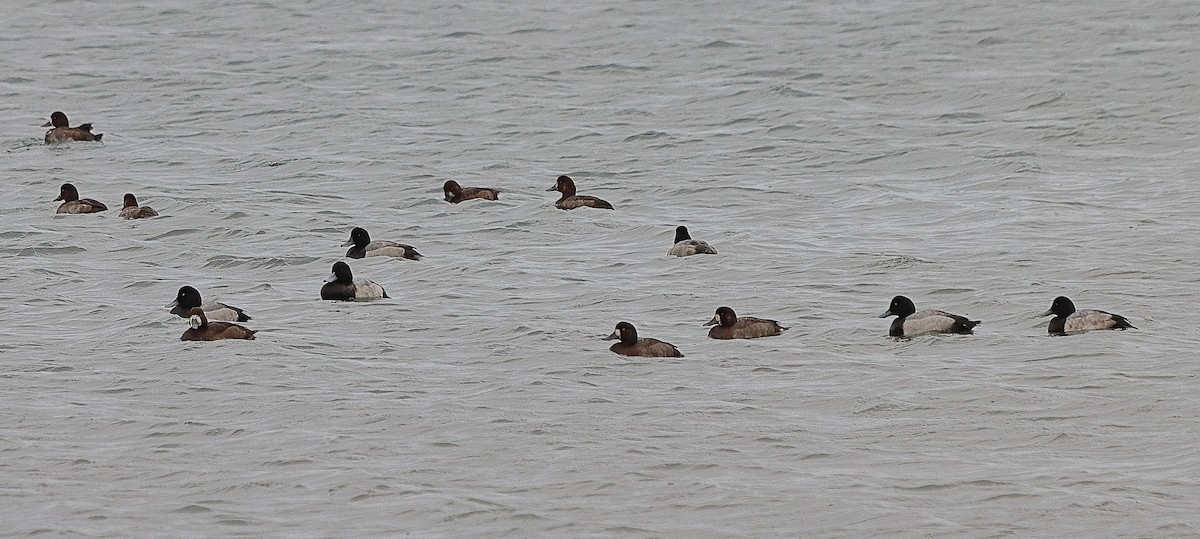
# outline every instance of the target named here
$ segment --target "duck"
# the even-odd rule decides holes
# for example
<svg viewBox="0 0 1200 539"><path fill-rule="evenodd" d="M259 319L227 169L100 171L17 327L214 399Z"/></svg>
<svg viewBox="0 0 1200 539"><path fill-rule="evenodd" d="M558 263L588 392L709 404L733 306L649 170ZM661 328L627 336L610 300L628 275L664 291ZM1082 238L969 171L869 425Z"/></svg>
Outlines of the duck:
<svg viewBox="0 0 1200 539"><path fill-rule="evenodd" d="M708 333L709 337L715 339L749 339L779 335L788 328L780 325L777 321L752 317L738 317L733 309L728 307L719 307L715 312L714 317L704 326L713 326Z"/></svg>
<svg viewBox="0 0 1200 539"><path fill-rule="evenodd" d="M620 322L616 326L612 334L603 340L620 340L609 348L613 352L621 355L632 356L663 357L684 357L679 349L668 343L653 338L639 338L635 327L627 322Z"/></svg>
<svg viewBox="0 0 1200 539"><path fill-rule="evenodd" d="M251 320L251 316L245 313L243 309L215 301L203 302L200 293L194 287L186 285L179 288L176 299L165 307L171 308L170 313L183 318L188 318L192 309L201 308L206 314L207 319L219 321L228 321L245 322Z"/></svg>
<svg viewBox="0 0 1200 539"><path fill-rule="evenodd" d="M53 201L63 201L56 211L57 214L79 214L100 212L108 210L107 206L93 199L80 199L77 188L72 183L64 183L60 188L60 195Z"/></svg>
<svg viewBox="0 0 1200 539"><path fill-rule="evenodd" d="M1082 333L1095 330L1124 329L1137 329L1125 317L1100 310L1089 309L1077 311L1072 301L1063 295L1054 299L1049 310L1040 316L1054 315L1048 326L1048 334L1057 336Z"/></svg>
<svg viewBox="0 0 1200 539"><path fill-rule="evenodd" d="M927 309L918 312L910 299L904 296L895 296L892 300L888 310L877 316L881 319L890 316L898 316L892 321L889 331L889 337L909 337L925 334L973 334L973 328L982 322L973 321L961 316L938 310Z"/></svg>
<svg viewBox="0 0 1200 539"><path fill-rule="evenodd" d="M125 219L136 219L154 217L159 215L153 208L146 206L139 206L136 197L130 193L124 194L123 207L119 215Z"/></svg>
<svg viewBox="0 0 1200 539"><path fill-rule="evenodd" d="M668 255L680 257L690 256L698 254L717 254L716 250L704 241L696 240L692 239L686 227L681 225L676 228L676 233L673 247L668 251Z"/></svg>
<svg viewBox="0 0 1200 539"><path fill-rule="evenodd" d="M210 341L230 339L241 339L254 340L257 330L252 330L236 324L227 322L209 322L203 309L199 307L194 307L188 311L190 329L186 330L180 337L180 341Z"/></svg>
<svg viewBox="0 0 1200 539"><path fill-rule="evenodd" d="M500 191L496 189L479 187L469 187L463 188L454 180L449 180L444 183L443 189L446 201L455 204L472 199L480 199L492 201L498 200L498 195Z"/></svg>
<svg viewBox="0 0 1200 539"><path fill-rule="evenodd" d="M558 209L569 210L581 207L590 207L602 209L614 209L610 203L596 197L576 195L576 188L572 178L566 175L562 175L557 178L555 185L546 191L558 191L562 195L555 205Z"/></svg>
<svg viewBox="0 0 1200 539"><path fill-rule="evenodd" d="M325 279L325 283L321 289L320 295L323 300L337 300L350 301L389 298L382 286L369 280L363 279L354 280L349 264L339 261L333 265L331 274Z"/></svg>
<svg viewBox="0 0 1200 539"><path fill-rule="evenodd" d="M95 134L91 133L92 126L89 122L73 128L69 127L69 122L67 117L63 112L57 111L51 114L50 121L41 127L52 127L45 135L45 144L50 144L66 140L87 141L101 141L103 134Z"/></svg>
<svg viewBox="0 0 1200 539"><path fill-rule="evenodd" d="M412 246L384 240L372 241L368 232L360 227L355 227L351 232L349 240L341 245L344 247L354 245L346 253L346 258L359 259L369 256L388 256L396 258L404 258L414 260L420 260L423 256L415 250Z"/></svg>

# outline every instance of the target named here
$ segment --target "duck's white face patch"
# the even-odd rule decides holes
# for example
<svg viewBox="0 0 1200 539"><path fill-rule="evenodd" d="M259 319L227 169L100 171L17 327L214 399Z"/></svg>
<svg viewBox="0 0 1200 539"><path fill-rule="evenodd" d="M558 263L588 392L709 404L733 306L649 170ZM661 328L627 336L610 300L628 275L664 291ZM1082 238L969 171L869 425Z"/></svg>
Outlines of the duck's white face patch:
<svg viewBox="0 0 1200 539"><path fill-rule="evenodd" d="M201 318L197 315L192 315L189 320L189 325L191 329L198 329L201 325Z"/></svg>

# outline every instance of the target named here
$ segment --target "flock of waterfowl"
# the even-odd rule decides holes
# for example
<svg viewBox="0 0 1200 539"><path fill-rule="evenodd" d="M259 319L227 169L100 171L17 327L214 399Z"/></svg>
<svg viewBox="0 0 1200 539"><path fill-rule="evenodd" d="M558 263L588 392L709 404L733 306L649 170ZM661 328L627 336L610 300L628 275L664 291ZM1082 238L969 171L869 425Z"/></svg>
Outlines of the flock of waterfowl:
<svg viewBox="0 0 1200 539"><path fill-rule="evenodd" d="M182 286L170 306L172 313L189 320L189 328L179 339L202 341L230 339L253 339L256 332L236 323L252 319L241 309L218 302L203 302L199 291L190 286ZM917 311L914 302L905 296L895 296L881 318L896 316L887 333L892 337L908 337L927 334L971 334L980 322L933 308ZM1125 317L1099 310L1077 310L1070 299L1059 295L1042 316L1054 316L1047 327L1050 335L1067 335L1107 329L1136 329ZM749 339L779 335L787 329L776 321L753 317L740 317L730 307L719 307L706 326L712 326L707 335L714 339ZM320 292L321 299L351 301L388 298L383 286L366 279L355 279L349 265L340 261L335 263ZM622 321L606 339L620 341L610 347L611 352L629 356L682 357L680 350L673 345L656 339L640 337L632 324ZM413 246L386 240L373 240L365 229L356 226L344 246L351 246L345 256L351 259L378 256L419 260L423 257ZM562 174L548 190L562 194L554 206L565 211L580 208L615 209L609 202L593 196L578 195L573 178ZM91 123L71 128L64 112L54 112L45 127L52 127L45 135L46 145L66 141L100 141L103 135L92 133ZM74 184L64 183L56 201L63 201L56 214L82 214L106 211L108 207L95 199L81 198ZM473 199L498 201L499 190L480 187L462 187L452 179L443 184L444 200L454 204ZM701 254L718 254L707 242L692 239L686 227L679 226L668 255L683 257ZM134 194L125 194L121 217L128 220L158 216L152 208L139 205Z"/></svg>

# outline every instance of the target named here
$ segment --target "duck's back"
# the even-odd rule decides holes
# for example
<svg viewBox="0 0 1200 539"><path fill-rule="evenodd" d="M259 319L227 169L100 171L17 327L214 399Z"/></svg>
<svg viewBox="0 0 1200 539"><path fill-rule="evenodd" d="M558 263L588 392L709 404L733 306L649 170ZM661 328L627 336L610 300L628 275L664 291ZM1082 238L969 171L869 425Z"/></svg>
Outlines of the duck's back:
<svg viewBox="0 0 1200 539"><path fill-rule="evenodd" d="M414 247L408 245L386 240L377 240L369 243L365 246L361 248L355 246L350 248L346 255L349 258L363 258L367 256L387 256L395 258L405 258L415 260L419 260L423 255L417 252Z"/></svg>
<svg viewBox="0 0 1200 539"><path fill-rule="evenodd" d="M100 212L108 210L107 206L93 199L81 199L62 203L56 211L59 214L79 214Z"/></svg>
<svg viewBox="0 0 1200 539"><path fill-rule="evenodd" d="M158 216L158 213L150 207L140 206L130 206L122 209L120 215L123 219L136 219L153 217Z"/></svg>
<svg viewBox="0 0 1200 539"><path fill-rule="evenodd" d="M356 279L354 283L356 299L372 299L389 298L384 287L372 281L365 279Z"/></svg>
<svg viewBox="0 0 1200 539"><path fill-rule="evenodd" d="M202 306L209 320L235 322L243 322L248 321L252 318L245 313L242 309L214 301L209 301Z"/></svg>
<svg viewBox="0 0 1200 539"><path fill-rule="evenodd" d="M85 141L100 141L103 135L90 133L92 128L91 124L84 124L74 128L66 127L60 127L54 128L48 131L45 136L45 145L68 140Z"/></svg>
<svg viewBox="0 0 1200 539"><path fill-rule="evenodd" d="M200 328L190 329L186 330L180 339L184 341L209 341L231 339L246 339L250 340L255 339L254 334L258 331L248 329L239 325L223 322L210 322L205 326Z"/></svg>
<svg viewBox="0 0 1200 539"><path fill-rule="evenodd" d="M1125 317L1099 310L1086 309L1074 312L1065 319L1061 331L1068 333L1097 330L1118 329L1136 329Z"/></svg>
<svg viewBox="0 0 1200 539"><path fill-rule="evenodd" d="M746 339L780 335L787 328L782 326L777 321L752 317L739 317L734 325L727 327L718 325L709 329L709 337L716 339Z"/></svg>
<svg viewBox="0 0 1200 539"><path fill-rule="evenodd" d="M717 251L705 242L700 240L689 239L683 240L677 243L669 250L668 254L681 257L699 254L717 254Z"/></svg>
<svg viewBox="0 0 1200 539"><path fill-rule="evenodd" d="M331 282L323 284L320 297L324 300L338 300L349 301L388 298L385 290L381 285L365 279L355 279L352 283L338 282Z"/></svg>
<svg viewBox="0 0 1200 539"><path fill-rule="evenodd" d="M590 207L600 209L614 209L610 203L597 197L582 195L575 195L562 199L556 203L556 208L568 210L584 207Z"/></svg>
<svg viewBox="0 0 1200 539"><path fill-rule="evenodd" d="M630 344L626 344L618 342L610 347L611 351L622 355L633 356L658 357L683 357L683 354L674 346L668 343L652 338L640 338L634 343Z"/></svg>
<svg viewBox="0 0 1200 539"><path fill-rule="evenodd" d="M198 306L204 311L207 319L211 321L244 322L251 320L251 317L245 313L243 309L235 307L216 301L209 300ZM189 318L190 307L177 305L169 312L183 318Z"/></svg>
<svg viewBox="0 0 1200 539"><path fill-rule="evenodd" d="M455 202L473 199L480 199L492 201L498 200L498 190L486 188L467 187L462 189L462 196Z"/></svg>
<svg viewBox="0 0 1200 539"><path fill-rule="evenodd" d="M949 333L968 334L973 333L973 329L979 322L970 320L965 317L934 309L926 309L893 321L890 336L913 336L931 333ZM901 332L897 333L898 328Z"/></svg>

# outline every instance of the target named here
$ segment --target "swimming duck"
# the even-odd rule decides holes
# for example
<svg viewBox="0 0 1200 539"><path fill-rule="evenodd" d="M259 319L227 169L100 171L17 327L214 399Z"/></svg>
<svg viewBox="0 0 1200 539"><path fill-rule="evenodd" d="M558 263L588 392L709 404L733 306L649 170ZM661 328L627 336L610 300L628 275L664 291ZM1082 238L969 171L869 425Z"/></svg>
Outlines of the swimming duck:
<svg viewBox="0 0 1200 539"><path fill-rule="evenodd" d="M923 334L938 333L972 334L973 328L981 322L969 320L965 317L938 310L927 309L918 312L910 299L904 296L895 296L892 300L888 310L878 316L880 318L897 315L897 319L892 321L889 331L889 336L896 337L909 337Z"/></svg>
<svg viewBox="0 0 1200 539"><path fill-rule="evenodd" d="M229 339L255 339L254 335L258 330L251 330L239 325L227 322L209 322L202 308L196 307L188 311L190 329L186 330L180 337L180 341L209 341Z"/></svg>
<svg viewBox="0 0 1200 539"><path fill-rule="evenodd" d="M498 199L499 190L490 188L472 187L463 188L455 180L447 180L443 187L446 201L452 203L456 204L466 200L475 199L481 199L494 201Z"/></svg>
<svg viewBox="0 0 1200 539"><path fill-rule="evenodd" d="M1099 310L1088 309L1077 311L1072 301L1064 296L1059 296L1053 300L1051 308L1041 316L1055 315L1048 324L1048 333L1052 335L1064 335L1082 333L1094 330L1119 329L1137 329L1125 317Z"/></svg>
<svg viewBox="0 0 1200 539"><path fill-rule="evenodd" d="M627 322L621 322L616 325L614 332L603 340L620 340L610 347L611 351L621 355L632 356L671 357L683 357L682 353L673 345L656 339L648 338L639 338L635 327Z"/></svg>
<svg viewBox="0 0 1200 539"><path fill-rule="evenodd" d="M137 219L158 216L158 214L153 208L146 206L139 206L135 196L132 194L128 193L124 195L123 207L119 215L125 219Z"/></svg>
<svg viewBox="0 0 1200 539"><path fill-rule="evenodd" d="M87 141L100 141L104 134L95 134L91 133L92 125L89 123L83 124L74 128L69 127L69 122L67 116L62 112L54 112L51 116L51 120L41 127L53 127L45 134L45 144L49 144L66 140Z"/></svg>
<svg viewBox="0 0 1200 539"><path fill-rule="evenodd" d="M788 328L781 326L777 321L752 317L738 317L732 308L726 307L720 307L715 312L714 317L704 326L713 326L708 333L709 337L715 339L747 339L779 335Z"/></svg>
<svg viewBox="0 0 1200 539"><path fill-rule="evenodd" d="M696 240L692 239L686 226L678 226L676 229L675 242L673 247L668 251L668 255L681 257L699 254L717 254L717 251L704 241Z"/></svg>
<svg viewBox="0 0 1200 539"><path fill-rule="evenodd" d="M190 286L185 285L178 290L176 299L165 307L171 308L170 313L186 319L193 308L200 308L205 312L208 319L220 321L233 321L242 322L249 321L251 317L239 308L215 301L204 303L198 290Z"/></svg>
<svg viewBox="0 0 1200 539"><path fill-rule="evenodd" d="M386 256L418 260L423 256L415 250L412 246L384 240L372 241L367 231L359 227L355 227L352 231L349 240L341 246L347 246L354 245L346 253L346 258L360 259L366 256Z"/></svg>
<svg viewBox="0 0 1200 539"><path fill-rule="evenodd" d="M567 210L583 207L590 207L604 209L614 209L612 205L606 201L592 196L584 196L576 195L576 188L572 179L569 176L563 175L557 178L555 186L551 187L546 191L558 191L562 195L555 205L557 208Z"/></svg>
<svg viewBox="0 0 1200 539"><path fill-rule="evenodd" d="M363 279L354 280L349 264L339 261L332 266L332 273L326 278L320 292L322 300L341 300L348 301L376 299L389 297L383 287L369 280Z"/></svg>
<svg viewBox="0 0 1200 539"><path fill-rule="evenodd" d="M56 213L61 214L77 214L101 212L108 210L107 206L93 199L80 199L79 194L75 186L70 183L65 183L60 188L60 195L54 201L65 201L57 208Z"/></svg>

